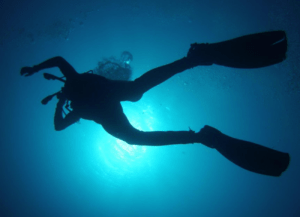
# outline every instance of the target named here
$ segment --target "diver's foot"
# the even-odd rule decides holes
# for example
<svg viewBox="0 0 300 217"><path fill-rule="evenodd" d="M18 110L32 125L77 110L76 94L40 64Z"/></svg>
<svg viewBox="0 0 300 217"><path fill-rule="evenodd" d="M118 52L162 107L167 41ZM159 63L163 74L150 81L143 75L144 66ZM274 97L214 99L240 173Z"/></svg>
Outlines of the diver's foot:
<svg viewBox="0 0 300 217"><path fill-rule="evenodd" d="M218 146L222 141L224 135L218 130L210 126L206 125L197 133L199 137L199 142L206 146L210 148L214 148Z"/></svg>
<svg viewBox="0 0 300 217"><path fill-rule="evenodd" d="M187 57L189 59L190 59L197 64L195 65L211 65L213 64L213 60L211 52L209 48L209 44L207 43L203 43L199 44L197 43L193 43L195 44L191 44L191 46L188 52Z"/></svg>

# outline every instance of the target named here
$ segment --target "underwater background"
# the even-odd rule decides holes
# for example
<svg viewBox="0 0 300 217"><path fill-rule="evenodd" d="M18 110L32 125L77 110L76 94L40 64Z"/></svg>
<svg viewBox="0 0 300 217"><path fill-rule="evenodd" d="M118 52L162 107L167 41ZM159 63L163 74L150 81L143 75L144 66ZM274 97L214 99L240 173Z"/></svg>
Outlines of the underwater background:
<svg viewBox="0 0 300 217"><path fill-rule="evenodd" d="M0 0L0 97L1 101L0 180L0 217L57 217L62 216L83 217L181 217L186 216L223 217L300 216L300 157L300 71L300 0L181 0L152 0L147 1L131 0L63 0L41 1ZM166 146L162 147L130 146L106 133L101 126L89 121L83 120L58 133L54 130L53 117L57 100L53 99L46 107L40 103L43 98L59 90L62 86L61 82L44 80L42 72L46 72L61 76L58 68L48 69L27 78L20 76L20 67L32 66L54 56L62 56L80 73L96 68L99 61L112 56L119 57L123 51L129 51L134 56L131 65L133 72L131 79L135 79L150 69L172 62L185 56L191 43L218 42L244 35L272 30L286 30L288 40L287 59L282 63L259 69L234 69L215 65L197 67L177 75L146 93L140 101L135 103L122 103L124 111L134 126L145 131L191 130L199 131L206 124L215 127L228 135L260 144L278 150L290 153L291 161L289 168L278 178L256 174L245 170L233 164L216 151L199 144Z"/></svg>

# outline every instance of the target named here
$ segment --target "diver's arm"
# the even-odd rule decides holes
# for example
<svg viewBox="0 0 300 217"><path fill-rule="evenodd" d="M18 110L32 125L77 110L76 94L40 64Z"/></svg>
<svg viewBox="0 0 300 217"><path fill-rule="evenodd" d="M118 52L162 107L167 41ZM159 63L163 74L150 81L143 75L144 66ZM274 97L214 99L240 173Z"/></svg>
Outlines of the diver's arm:
<svg viewBox="0 0 300 217"><path fill-rule="evenodd" d="M69 74L77 73L73 67L63 58L59 56L57 56L49 59L37 65L35 65L32 67L25 67L21 68L20 74L26 76L30 76L39 71L47 68L58 67L64 75Z"/></svg>
<svg viewBox="0 0 300 217"><path fill-rule="evenodd" d="M57 104L57 105L54 118L54 122L55 130L58 131L64 130L66 128L76 122L79 121L80 118L76 112L72 111L65 116L65 118L64 119L62 114L63 112L63 106L65 102L65 99L59 99L59 101Z"/></svg>

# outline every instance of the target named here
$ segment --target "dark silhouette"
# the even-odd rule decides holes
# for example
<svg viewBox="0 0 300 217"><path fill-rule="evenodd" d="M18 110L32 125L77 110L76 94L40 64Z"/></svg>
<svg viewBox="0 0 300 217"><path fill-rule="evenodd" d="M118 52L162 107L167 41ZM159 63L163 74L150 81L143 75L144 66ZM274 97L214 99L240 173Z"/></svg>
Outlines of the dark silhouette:
<svg viewBox="0 0 300 217"><path fill-rule="evenodd" d="M246 169L257 173L274 176L280 176L286 169L289 163L289 155L249 142L232 138L209 126L205 126L197 133L191 130L187 131L165 131L145 132L135 129L129 122L122 109L121 101L137 102L142 97L144 93L178 73L197 66L217 64L231 67L244 68L255 68L267 66L284 61L287 48L287 41L284 31L276 31L249 35L226 41L212 44L192 44L187 56L170 64L159 67L149 71L133 81L112 80L96 74L88 73L79 74L63 57L54 57L32 67L22 67L21 75L29 76L43 69L54 67L58 67L67 80L45 73L45 79L56 79L66 83L61 91L45 98L41 103L46 104L54 95L59 99L55 112L54 123L56 131L62 130L76 122L81 118L94 121L102 126L110 134L130 144L156 146L179 144L200 143L217 150L228 159L234 163ZM63 108L65 103L69 113L63 117Z"/></svg>

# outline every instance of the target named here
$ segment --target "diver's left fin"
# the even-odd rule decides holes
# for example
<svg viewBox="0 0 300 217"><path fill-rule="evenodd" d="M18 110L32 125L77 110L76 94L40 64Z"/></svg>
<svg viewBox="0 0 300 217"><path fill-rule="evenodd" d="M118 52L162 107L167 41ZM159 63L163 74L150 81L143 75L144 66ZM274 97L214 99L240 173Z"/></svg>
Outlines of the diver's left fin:
<svg viewBox="0 0 300 217"><path fill-rule="evenodd" d="M290 157L288 153L284 153L279 151L250 142L233 138L226 135L214 128L206 125L199 133L202 137L202 144L209 146L214 148L226 158L232 162L240 167L255 173L278 177L286 170L289 165L290 161Z"/></svg>

